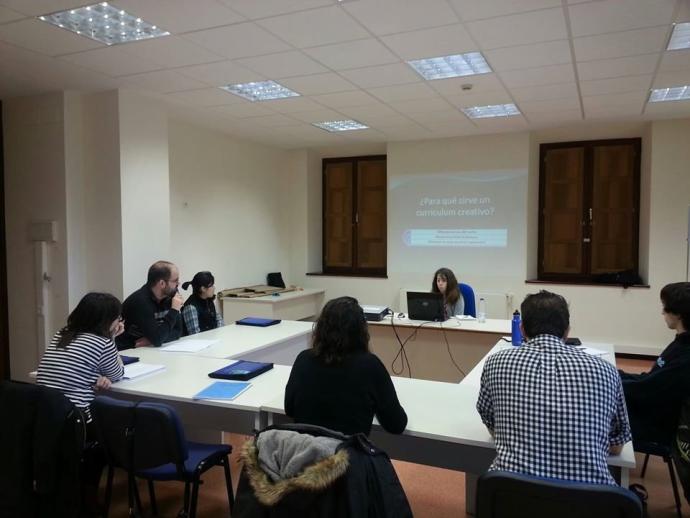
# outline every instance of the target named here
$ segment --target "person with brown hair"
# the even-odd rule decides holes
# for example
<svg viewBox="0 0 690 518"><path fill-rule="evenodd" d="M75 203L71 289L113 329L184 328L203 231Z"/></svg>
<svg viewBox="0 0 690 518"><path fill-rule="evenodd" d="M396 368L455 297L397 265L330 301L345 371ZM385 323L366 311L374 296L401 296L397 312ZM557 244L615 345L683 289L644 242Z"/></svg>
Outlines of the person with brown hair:
<svg viewBox="0 0 690 518"><path fill-rule="evenodd" d="M458 282L454 273L448 268L443 267L437 270L434 275L431 289L432 293L441 293L443 297L445 316L449 318L458 315L464 315L464 298L460 292Z"/></svg>

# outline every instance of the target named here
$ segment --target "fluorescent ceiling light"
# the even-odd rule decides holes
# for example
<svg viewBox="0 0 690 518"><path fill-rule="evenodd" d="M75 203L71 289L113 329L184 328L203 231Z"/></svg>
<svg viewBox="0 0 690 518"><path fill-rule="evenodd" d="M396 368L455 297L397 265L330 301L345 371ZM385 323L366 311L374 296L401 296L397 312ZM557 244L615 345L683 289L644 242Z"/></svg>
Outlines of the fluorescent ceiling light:
<svg viewBox="0 0 690 518"><path fill-rule="evenodd" d="M353 120L340 120L336 121L329 121L314 123L312 124L315 126L330 132L346 131L368 129L368 126L362 124L357 121Z"/></svg>
<svg viewBox="0 0 690 518"><path fill-rule="evenodd" d="M300 96L300 94L287 88L272 80L267 81L244 83L224 86L219 88L252 101L262 101L287 98Z"/></svg>
<svg viewBox="0 0 690 518"><path fill-rule="evenodd" d="M690 85L669 88L653 89L650 95L649 102L660 102L669 101L686 100L690 99Z"/></svg>
<svg viewBox="0 0 690 518"><path fill-rule="evenodd" d="M407 61L408 65L415 69L421 76L428 80L442 79L456 77L483 74L492 72L490 67L480 52L472 52L470 53L422 59L419 60Z"/></svg>
<svg viewBox="0 0 690 518"><path fill-rule="evenodd" d="M674 24L674 28L666 50L671 50L686 49L690 48L690 22L686 22L682 23L678 23Z"/></svg>
<svg viewBox="0 0 690 518"><path fill-rule="evenodd" d="M515 104L510 103L508 104L492 105L468 107L462 109L464 114L473 119L483 118L504 117L517 115L521 114Z"/></svg>
<svg viewBox="0 0 690 518"><path fill-rule="evenodd" d="M148 39L169 35L170 33L135 16L108 4L106 1L96 4L44 15L38 17L40 20L108 45Z"/></svg>

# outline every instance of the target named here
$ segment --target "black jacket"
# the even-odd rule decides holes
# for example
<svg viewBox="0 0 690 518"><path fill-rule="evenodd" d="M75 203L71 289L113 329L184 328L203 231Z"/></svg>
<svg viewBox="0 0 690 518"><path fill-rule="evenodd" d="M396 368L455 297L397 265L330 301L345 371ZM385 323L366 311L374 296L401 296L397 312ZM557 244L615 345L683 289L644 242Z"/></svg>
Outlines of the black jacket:
<svg viewBox="0 0 690 518"><path fill-rule="evenodd" d="M237 490L233 518L380 518L406 518L413 517L408 501L391 462L386 453L372 445L364 434L348 436L319 427L307 425L290 424L269 427L245 443L242 454L244 464ZM256 439L263 432L272 429L291 430L318 436L326 436L344 440L334 454L306 468L294 478L273 483L259 466Z"/></svg>
<svg viewBox="0 0 690 518"><path fill-rule="evenodd" d="M37 385L5 381L0 384L0 457L2 461L0 472L0 517L25 518L61 517L70 518L79 516L80 497L79 472L85 432L84 421L80 413L72 403L57 390Z"/></svg>
<svg viewBox="0 0 690 518"><path fill-rule="evenodd" d="M143 287L134 292L125 299L122 306L122 315L125 321L125 331L115 339L119 350L133 348L137 340L143 337L149 340L153 346L158 347L165 343L179 339L182 334L182 321L180 312L171 308L171 299L166 298L161 301L157 301L148 286L144 285Z"/></svg>
<svg viewBox="0 0 690 518"><path fill-rule="evenodd" d="M663 351L650 371L642 374L631 374L620 371L634 441L649 441L670 445L675 435L681 406L685 399L690 396L690 331L677 335L674 341Z"/></svg>
<svg viewBox="0 0 690 518"><path fill-rule="evenodd" d="M188 297L183 306L193 306L196 308L199 327L199 333L217 328L217 316L215 304L213 299L202 299L195 293ZM183 319L184 333L186 336L190 334L185 324Z"/></svg>

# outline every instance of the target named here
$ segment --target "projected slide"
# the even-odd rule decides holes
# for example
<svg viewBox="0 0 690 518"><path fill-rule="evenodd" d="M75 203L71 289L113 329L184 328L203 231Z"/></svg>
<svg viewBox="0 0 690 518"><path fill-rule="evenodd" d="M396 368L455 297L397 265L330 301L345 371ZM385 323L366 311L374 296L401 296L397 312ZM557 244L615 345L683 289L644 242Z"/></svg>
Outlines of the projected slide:
<svg viewBox="0 0 690 518"><path fill-rule="evenodd" d="M389 185L389 244L394 271L418 271L422 268L432 270L440 266L456 267L466 272L492 268L511 269L510 257L523 257L525 244L525 214L527 170L499 170L495 171L460 171L441 173L406 175L391 178Z"/></svg>

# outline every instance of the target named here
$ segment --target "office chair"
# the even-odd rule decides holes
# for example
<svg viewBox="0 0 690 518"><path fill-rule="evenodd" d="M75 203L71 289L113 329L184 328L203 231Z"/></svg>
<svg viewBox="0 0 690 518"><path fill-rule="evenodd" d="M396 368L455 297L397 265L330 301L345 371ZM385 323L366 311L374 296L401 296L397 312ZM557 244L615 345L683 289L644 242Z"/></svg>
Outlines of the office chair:
<svg viewBox="0 0 690 518"><path fill-rule="evenodd" d="M129 516L141 516L141 504L136 483L136 477L147 479L152 512L157 516L157 508L154 489L154 481L184 481L184 505L180 515L195 518L201 475L213 466L223 466L230 512L234 506L229 459L232 449L230 445L186 442L182 425L176 412L172 407L159 403L123 401L99 395L91 404L92 415L106 454L108 469L105 503L105 514L107 518L111 499L114 468L122 468L127 471Z"/></svg>
<svg viewBox="0 0 690 518"><path fill-rule="evenodd" d="M458 285L462 296L464 300L464 313L469 316L476 317L475 295L472 287L468 285L463 283L459 283Z"/></svg>
<svg viewBox="0 0 690 518"><path fill-rule="evenodd" d="M523 474L500 471L490 471L479 477L477 489L477 518L580 518L584 516L588 518L639 518L643 517L641 501L630 491L617 486L582 483L535 477Z"/></svg>
<svg viewBox="0 0 690 518"><path fill-rule="evenodd" d="M644 479L650 455L662 457L663 461L667 464L675 501L677 516L681 518L681 504L678 487L672 460L671 447L660 443L634 440L633 445L634 451L645 454L643 465L641 472L640 477Z"/></svg>

